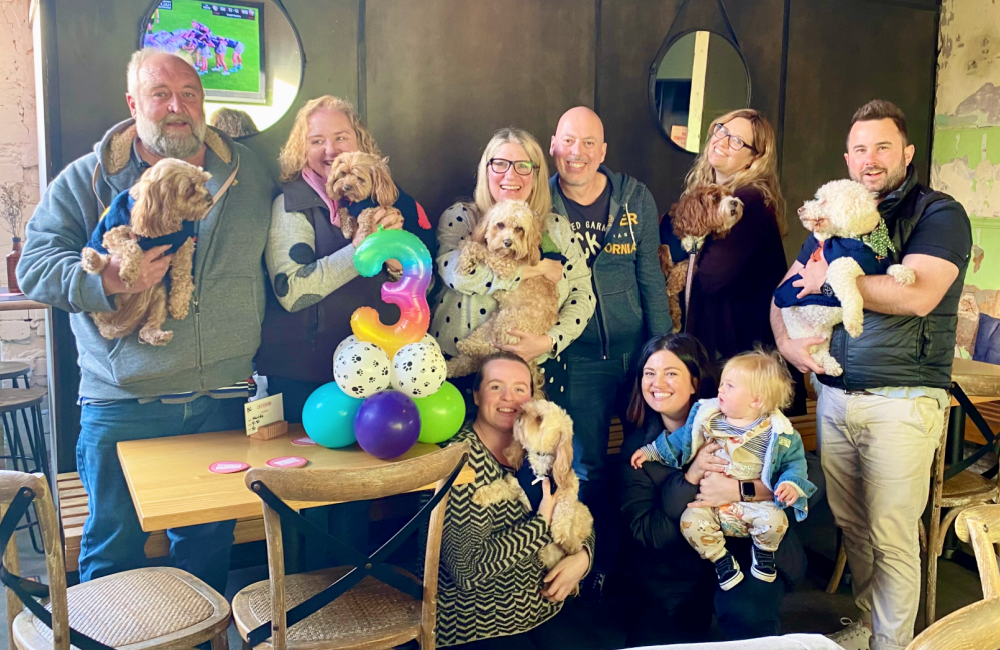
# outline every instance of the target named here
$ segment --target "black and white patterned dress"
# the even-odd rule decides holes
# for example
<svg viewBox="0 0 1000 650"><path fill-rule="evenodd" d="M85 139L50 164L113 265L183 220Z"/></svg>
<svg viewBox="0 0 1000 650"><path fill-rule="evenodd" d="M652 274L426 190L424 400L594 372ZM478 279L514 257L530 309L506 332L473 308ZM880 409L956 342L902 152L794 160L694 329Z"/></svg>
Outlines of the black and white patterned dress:
<svg viewBox="0 0 1000 650"><path fill-rule="evenodd" d="M469 462L477 477L473 483L453 487L448 500L442 540L437 620L437 646L449 646L489 638L523 633L541 624L560 612L562 603L550 603L541 594L546 570L538 559L538 551L551 541L546 522L534 512L527 512L520 501L506 501L482 507L472 501L476 490L514 472L499 463L474 432L470 420L450 442L468 441L472 447ZM593 557L592 538L585 544Z"/></svg>

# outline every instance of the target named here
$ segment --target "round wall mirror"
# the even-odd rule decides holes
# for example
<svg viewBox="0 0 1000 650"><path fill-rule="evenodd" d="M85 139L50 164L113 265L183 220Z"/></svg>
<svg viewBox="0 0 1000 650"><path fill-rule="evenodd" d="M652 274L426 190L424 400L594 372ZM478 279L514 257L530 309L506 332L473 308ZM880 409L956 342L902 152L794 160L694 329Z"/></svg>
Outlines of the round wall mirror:
<svg viewBox="0 0 1000 650"><path fill-rule="evenodd" d="M713 120L730 111L748 106L750 99L750 78L743 56L729 40L717 34L706 31L692 31L673 39L662 47L651 69L649 85L650 105L654 119L664 136L682 149L695 154L700 152L707 138L707 132Z"/></svg>
<svg viewBox="0 0 1000 650"><path fill-rule="evenodd" d="M252 135L275 124L294 103L302 81L304 56L299 36L283 7L272 0L253 1L235 0L222 5L198 0L156 0L144 18L139 37L139 47L150 47L180 54L191 61L200 75L205 92L206 120L236 138Z"/></svg>

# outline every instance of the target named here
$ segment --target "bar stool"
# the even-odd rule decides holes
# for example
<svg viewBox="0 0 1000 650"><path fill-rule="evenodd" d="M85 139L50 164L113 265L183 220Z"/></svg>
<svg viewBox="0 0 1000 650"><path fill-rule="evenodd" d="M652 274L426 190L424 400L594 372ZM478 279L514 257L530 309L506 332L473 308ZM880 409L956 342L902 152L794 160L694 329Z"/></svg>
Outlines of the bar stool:
<svg viewBox="0 0 1000 650"><path fill-rule="evenodd" d="M18 378L23 378L24 388L30 387L28 377L29 365L22 362L4 361L0 361L0 383L4 380L11 380L13 388L21 388L18 385Z"/></svg>
<svg viewBox="0 0 1000 650"><path fill-rule="evenodd" d="M6 469L28 473L42 472L48 483L51 483L41 410L41 405L47 394L47 389L43 387L21 388L0 389L0 417L3 423L6 453L0 455ZM36 529L40 526L33 507L26 512L25 523L16 529L21 530L27 528L35 551L39 553L44 553L40 537L36 538ZM23 435L17 417L19 411L24 424Z"/></svg>

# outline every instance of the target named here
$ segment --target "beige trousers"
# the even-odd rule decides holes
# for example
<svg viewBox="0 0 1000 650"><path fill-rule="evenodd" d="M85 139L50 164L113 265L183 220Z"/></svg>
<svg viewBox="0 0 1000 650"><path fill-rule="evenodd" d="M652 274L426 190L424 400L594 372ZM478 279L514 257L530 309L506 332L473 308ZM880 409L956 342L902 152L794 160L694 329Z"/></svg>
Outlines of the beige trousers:
<svg viewBox="0 0 1000 650"><path fill-rule="evenodd" d="M849 394L839 389L820 386L817 414L819 446L826 482L827 497L838 526L842 529L856 603L865 622L873 625L872 650L901 650L912 640L920 596L920 561L918 523L929 497L931 463L943 429L944 412L937 401L931 397L903 398Z"/></svg>
<svg viewBox="0 0 1000 650"><path fill-rule="evenodd" d="M788 521L784 512L771 501L730 503L718 508L686 508L680 519L681 533L702 558L714 562L726 554L725 537L752 537L756 546L765 551L776 552L788 526Z"/></svg>

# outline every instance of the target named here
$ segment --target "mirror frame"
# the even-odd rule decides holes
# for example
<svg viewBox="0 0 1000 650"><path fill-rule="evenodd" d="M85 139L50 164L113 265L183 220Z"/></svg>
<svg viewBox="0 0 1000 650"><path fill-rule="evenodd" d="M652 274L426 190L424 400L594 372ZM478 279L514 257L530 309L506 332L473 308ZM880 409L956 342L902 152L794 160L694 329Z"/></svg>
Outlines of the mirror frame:
<svg viewBox="0 0 1000 650"><path fill-rule="evenodd" d="M305 49L298 29L281 0L256 0L261 2L270 3L278 9L287 22L293 33L299 53L300 62L296 93L288 109L273 123L267 127L258 130L258 133L237 138L232 138L236 141L243 141L255 137L279 123L298 103L304 81L307 62ZM150 6L143 15L137 27L138 41L136 50L143 49L143 39L145 27L152 18L153 14L158 7L160 0L152 0Z"/></svg>
<svg viewBox="0 0 1000 650"><path fill-rule="evenodd" d="M701 152L692 152L681 147L673 141L661 123L655 104L656 88L656 81L659 67L666 54L673 45L687 35L701 31L709 32L726 40L734 49L738 55L743 65L746 77L747 91L746 105L732 108L734 109L750 107L753 90L749 66L739 45L732 36L711 29L697 28L691 28L675 33L669 33L661 45L650 67L647 87L647 103L651 117L661 135L670 145L686 154L697 156Z"/></svg>

